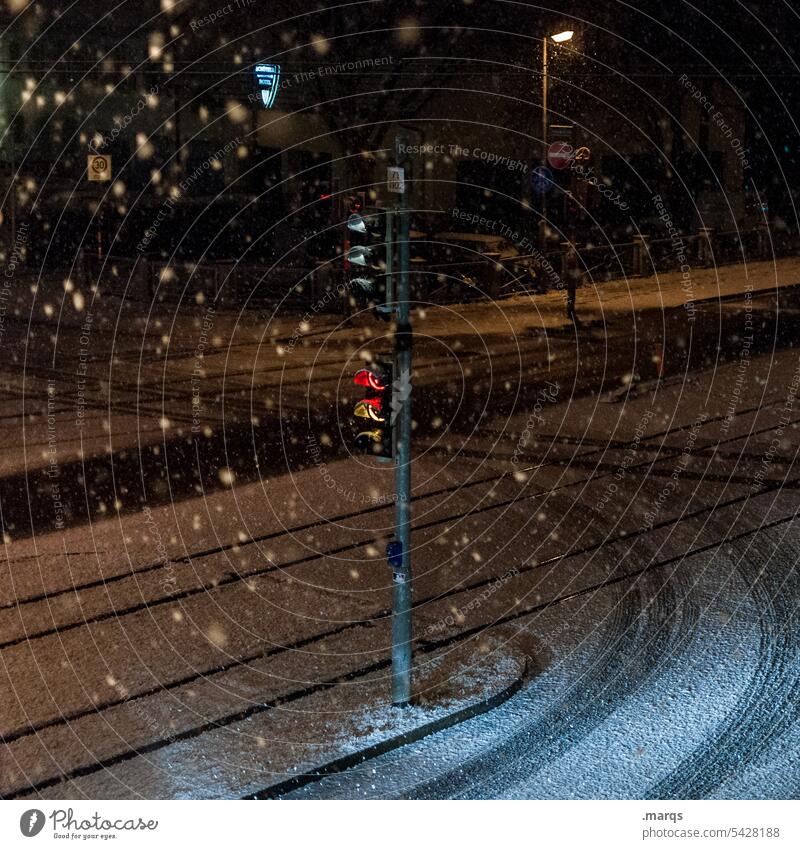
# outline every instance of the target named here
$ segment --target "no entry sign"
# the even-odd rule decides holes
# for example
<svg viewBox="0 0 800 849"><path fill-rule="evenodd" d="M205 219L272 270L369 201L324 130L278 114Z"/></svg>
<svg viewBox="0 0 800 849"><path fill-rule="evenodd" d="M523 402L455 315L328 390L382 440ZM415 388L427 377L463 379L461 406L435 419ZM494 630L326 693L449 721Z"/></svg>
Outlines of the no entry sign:
<svg viewBox="0 0 800 849"><path fill-rule="evenodd" d="M574 149L572 145L567 142L561 141L557 141L550 144L548 148L547 159L550 166L558 170L564 169L568 167L574 155Z"/></svg>

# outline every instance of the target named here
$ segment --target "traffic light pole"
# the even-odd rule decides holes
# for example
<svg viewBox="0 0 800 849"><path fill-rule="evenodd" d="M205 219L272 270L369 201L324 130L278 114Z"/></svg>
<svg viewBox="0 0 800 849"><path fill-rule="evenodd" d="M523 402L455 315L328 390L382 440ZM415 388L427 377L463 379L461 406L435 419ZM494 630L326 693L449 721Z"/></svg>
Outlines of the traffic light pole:
<svg viewBox="0 0 800 849"><path fill-rule="evenodd" d="M412 338L409 304L410 292L409 269L409 217L407 198L409 182L405 182L404 191L400 194L396 213L399 274L395 291L394 373L395 379L396 419L395 423L396 443L395 462L396 498L396 534L400 543L401 563L393 567L394 597L392 625L392 701L395 706L408 706L411 700L412 630L411 613L412 595L411 546L411 437L412 431L411 386ZM408 165L403 152L402 137L397 137L395 144L395 161L400 168Z"/></svg>

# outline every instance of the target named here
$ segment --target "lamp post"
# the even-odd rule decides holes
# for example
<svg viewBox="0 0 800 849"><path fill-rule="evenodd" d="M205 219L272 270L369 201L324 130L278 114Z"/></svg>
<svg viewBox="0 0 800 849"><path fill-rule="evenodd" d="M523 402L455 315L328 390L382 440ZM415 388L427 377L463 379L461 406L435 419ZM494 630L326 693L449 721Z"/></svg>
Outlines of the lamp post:
<svg viewBox="0 0 800 849"><path fill-rule="evenodd" d="M542 134L543 146L542 165L547 166L548 136L548 42L551 38L554 43L563 43L571 40L574 34L570 29L548 36L543 36L543 44L542 57L543 61L542 72ZM545 190L542 194L542 250L546 250L546 232L547 194Z"/></svg>

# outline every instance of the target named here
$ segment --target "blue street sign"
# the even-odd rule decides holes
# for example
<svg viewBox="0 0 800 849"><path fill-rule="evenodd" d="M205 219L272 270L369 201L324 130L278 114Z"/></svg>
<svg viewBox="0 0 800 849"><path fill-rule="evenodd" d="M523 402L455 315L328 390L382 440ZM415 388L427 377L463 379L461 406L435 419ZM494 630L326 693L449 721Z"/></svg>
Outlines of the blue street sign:
<svg viewBox="0 0 800 849"><path fill-rule="evenodd" d="M536 193L545 193L551 189L553 185L553 174L550 168L544 166L540 166L532 170L531 180L532 188Z"/></svg>
<svg viewBox="0 0 800 849"><path fill-rule="evenodd" d="M398 540L393 540L387 544L386 552L389 565L394 568L402 567L403 559L403 549L402 542Z"/></svg>

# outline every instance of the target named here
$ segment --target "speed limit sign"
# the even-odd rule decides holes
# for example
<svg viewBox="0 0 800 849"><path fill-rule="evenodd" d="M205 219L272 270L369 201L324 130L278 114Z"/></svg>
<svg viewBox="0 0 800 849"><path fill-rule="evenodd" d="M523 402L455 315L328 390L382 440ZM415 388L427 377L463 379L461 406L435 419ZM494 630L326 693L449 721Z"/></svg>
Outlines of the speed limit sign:
<svg viewBox="0 0 800 849"><path fill-rule="evenodd" d="M92 182L106 182L112 180L112 161L110 155L89 155L87 158L87 164L88 180Z"/></svg>

